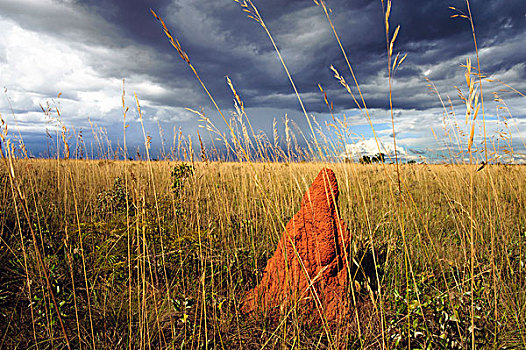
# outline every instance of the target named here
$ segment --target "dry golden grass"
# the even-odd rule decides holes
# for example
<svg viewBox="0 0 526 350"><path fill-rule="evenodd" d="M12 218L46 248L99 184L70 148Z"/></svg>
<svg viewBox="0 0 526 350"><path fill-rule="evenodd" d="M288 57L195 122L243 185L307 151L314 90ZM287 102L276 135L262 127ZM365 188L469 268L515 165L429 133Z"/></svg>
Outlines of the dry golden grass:
<svg viewBox="0 0 526 350"><path fill-rule="evenodd" d="M475 281L474 313L476 347L524 344L525 298L525 183L526 167L517 166L488 166L474 175L473 214L470 220L470 174L476 167L435 165L401 165L402 199L393 204L390 186L397 187L396 166L309 163L289 164L194 163L194 175L181 176L176 190L171 172L180 162L158 162L19 160L14 162L15 182L23 195L14 202L6 167L1 167L1 277L2 347L61 348L65 343L49 293L53 291L72 347L189 348L277 347L322 348L345 344L354 347L404 347L411 346L464 347L471 343L470 282ZM249 320L238 311L243 294L255 284L279 239L284 225L299 207L301 197L319 170L327 165L335 170L340 186L340 215L348 223L353 239L353 257L367 272L352 277L358 282L359 297L378 305L360 318L373 315L383 323L383 338L378 322L370 332L364 324L362 334L343 339L327 339L323 330L306 326L292 314L279 326L266 320ZM28 230L33 226L44 261L39 263ZM471 272L470 226L474 226L474 276ZM27 205L30 220L15 217ZM51 289L43 279L44 268L50 276ZM487 192L486 179L490 177L494 186ZM405 243L398 222L404 221ZM22 249L26 251L27 261L23 262ZM371 266L372 254L377 264Z"/></svg>

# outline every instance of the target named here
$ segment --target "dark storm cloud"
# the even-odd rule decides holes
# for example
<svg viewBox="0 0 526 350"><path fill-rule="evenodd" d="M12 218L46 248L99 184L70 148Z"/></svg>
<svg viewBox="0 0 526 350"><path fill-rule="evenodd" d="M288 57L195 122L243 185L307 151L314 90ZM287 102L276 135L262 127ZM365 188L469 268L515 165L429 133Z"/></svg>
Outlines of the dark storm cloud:
<svg viewBox="0 0 526 350"><path fill-rule="evenodd" d="M130 74L145 74L168 89L184 88L190 94L199 94L190 99L206 105L206 100L194 78L164 37L159 26L149 13L149 8L154 8L165 20L218 100L228 105L232 98L223 78L229 74L250 107L265 107L268 102L274 107L298 109L298 103L292 98L283 98L291 94L290 84L264 31L257 23L247 18L235 2L228 0L209 1L205 0L182 1L158 0L86 0L74 2L67 1L62 13L51 13L56 10L34 2L32 6L18 7L12 3L0 4L3 16L9 16L28 29L71 38L79 43L125 48L140 44L141 51L128 53L134 56L100 60L93 52L91 59L94 67L108 76L120 78ZM340 89L328 68L332 63L347 76L347 69L322 11L311 2L302 0L290 1L273 0L258 2L259 10L275 38L302 94L317 93L318 82L332 90ZM395 49L408 54L405 65L397 74L398 79L413 79L425 87L421 66L431 65L463 55L473 55L473 46L469 24L466 20L449 18L454 12L447 6L454 6L465 11L465 2L457 0L420 2L417 6L412 0L399 0L392 5L391 28L402 25ZM332 18L346 48L360 83L367 85L371 81L385 85L386 68L385 41L381 1L353 1L335 0L327 3L332 10ZM526 33L525 5L523 0L509 0L491 1L476 0L471 3L480 49L491 47ZM487 73L510 68L523 61L526 49L489 57L483 63ZM410 98L414 93L399 96L399 106L413 104L414 108L425 109L430 101ZM453 78L457 67L445 67L433 73L433 80L440 81ZM189 96L148 96L160 103L183 103ZM370 107L387 108L386 98L375 98L377 91L364 91L371 94ZM335 101L337 108L353 108L351 99L346 96ZM320 94L319 99L308 104L310 111L325 111ZM68 10L72 5L80 9L73 16ZM378 73L383 73L384 81L378 79ZM36 11L42 15L33 16ZM96 16L82 16L88 13Z"/></svg>
<svg viewBox="0 0 526 350"><path fill-rule="evenodd" d="M178 2L166 8L168 22L208 84L223 103L228 104L231 96L224 83L223 75L230 75L250 106L263 107L270 103L274 107L298 109L298 103L292 98L290 85L268 39L259 25L245 17L232 1L215 1L211 7L207 1ZM428 75L443 89L461 83L455 79L463 74L459 66L464 60L449 62L462 56L473 56L473 44L468 20L450 18L455 12L447 7L451 5L465 10L465 3L461 1L433 1L415 5L413 1L398 1L394 4L391 19L391 29L398 24L402 26L396 48L409 56L395 78L403 80L413 78L413 84L404 92L398 94L398 106L425 109L438 103L434 97L423 98L415 91L425 89L422 66L435 67ZM317 93L318 82L332 90L340 89L328 68L332 63L348 76L343 59L321 10L308 1L289 2L268 1L260 3L260 11L274 36L303 96ZM360 83L367 85L378 84L370 90L364 89L366 96L370 96L369 107L387 108L385 40L380 2L358 2L334 1L329 3L335 25L347 50ZM473 1L471 6L477 27L476 31L480 50L489 49L523 36L526 31L525 6L522 1L496 1L489 4L483 1ZM510 68L522 62L526 48L513 47L509 52L496 52L484 58L483 64L486 74ZM325 111L321 96L317 101L311 96L308 106L311 111ZM334 101L338 109L354 107L348 96L336 94L343 97ZM438 67L443 61L454 65ZM383 92L383 97L377 96L379 91Z"/></svg>

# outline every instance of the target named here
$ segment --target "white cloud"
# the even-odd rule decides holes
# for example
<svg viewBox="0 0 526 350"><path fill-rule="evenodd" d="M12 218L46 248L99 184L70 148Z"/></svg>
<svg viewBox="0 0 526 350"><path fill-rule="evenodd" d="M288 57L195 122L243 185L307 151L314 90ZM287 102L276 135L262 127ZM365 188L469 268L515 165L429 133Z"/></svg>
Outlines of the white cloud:
<svg viewBox="0 0 526 350"><path fill-rule="evenodd" d="M18 120L20 130L28 132L42 132L50 124L39 106L49 104L59 109L62 121L68 126L82 127L88 125L88 117L93 121L98 121L101 126L122 121L122 79L105 75L104 65L116 65L120 62L139 65L149 59L155 64L155 59L141 46L134 47L110 48L102 46L81 44L41 32L37 32L25 29L13 21L0 17L0 84L8 90L0 100L0 111L9 125ZM154 101L158 98L169 99L179 91L171 91L162 86L146 74L132 74L126 78L127 99L126 104L132 108L135 104L132 93L136 92L144 105L151 108L150 117L162 121L181 121L190 119L183 107L161 107ZM11 112L11 105L15 111L15 119ZM63 94L61 98L57 98L59 92Z"/></svg>
<svg viewBox="0 0 526 350"><path fill-rule="evenodd" d="M394 149L394 143L386 138L376 139L372 138L370 139L360 140L355 143L351 144L347 144L345 148L345 152L341 154L341 157L351 158L356 159L362 156L373 156L379 153L383 153L390 157L394 157L395 154ZM403 146L397 145L396 151L399 156L404 156L407 154Z"/></svg>

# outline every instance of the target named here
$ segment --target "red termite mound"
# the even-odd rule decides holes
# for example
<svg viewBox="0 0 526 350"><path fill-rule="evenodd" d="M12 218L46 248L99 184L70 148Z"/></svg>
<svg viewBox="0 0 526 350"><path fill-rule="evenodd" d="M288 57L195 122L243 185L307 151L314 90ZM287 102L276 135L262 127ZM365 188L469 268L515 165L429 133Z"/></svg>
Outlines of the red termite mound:
<svg viewBox="0 0 526 350"><path fill-rule="evenodd" d="M348 275L347 253L350 241L349 232L344 222L339 217L337 205L339 191L334 171L325 167L320 172L304 196L299 210L288 223L273 256L268 262L259 285L247 293L242 308L245 313L260 312L274 314L282 306L297 305L297 312L308 320L319 319L320 312L324 313L323 317L330 323L337 322L342 317L346 317L348 313L347 293Z"/></svg>

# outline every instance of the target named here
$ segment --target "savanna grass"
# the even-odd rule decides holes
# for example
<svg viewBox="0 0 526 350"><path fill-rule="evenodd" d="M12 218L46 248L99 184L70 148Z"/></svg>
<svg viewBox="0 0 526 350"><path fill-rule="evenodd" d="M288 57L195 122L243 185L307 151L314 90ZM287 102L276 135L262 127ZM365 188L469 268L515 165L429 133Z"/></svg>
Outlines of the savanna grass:
<svg viewBox="0 0 526 350"><path fill-rule="evenodd" d="M486 81L481 72L473 20L467 0L467 12L456 10L454 15L470 21L477 57L476 69L466 62L466 92L458 91L466 109L465 132L430 80L429 84L444 106L444 127L450 159L448 165L401 164L396 152L389 163L359 165L340 161L342 152L352 136L347 120L336 117L326 92L319 86L333 120L328 129L337 137L329 137L305 108L290 72L263 18L251 0L235 1L266 32L291 83L310 128L302 132L285 116L285 135L280 138L275 121L272 138L254 131L232 80L226 79L234 97L234 117L226 118L178 40L171 34L161 17L152 11L178 55L191 70L227 126L225 133L202 112L196 111L213 143L209 146L198 133L199 143L175 133L170 151L162 143L164 159L155 163L150 155L151 139L144 130L139 98L135 96L137 113L143 127L145 155L126 149L127 108L122 94L124 146L114 150L105 133L92 124L98 160L81 160L91 153L77 134L73 143L57 109L56 159L29 160L21 137L14 143L2 118L0 182L0 348L87 348L169 349L289 348L316 349L369 348L526 348L525 250L526 246L525 166L489 164L503 152L514 154L510 135L504 149L488 146L481 84ZM250 317L239 311L246 291L255 286L289 219L299 208L301 198L320 169L326 165L335 170L340 186L339 212L352 235L350 281L353 299L359 306L351 319L336 326L305 323L294 308L281 310L278 319ZM351 86L336 68L331 69L369 123L380 153L381 147L365 99L324 0L314 2L323 11L349 69ZM394 136L396 122L393 111L392 80L406 56L393 51L400 27L390 28L391 1L381 1L385 25L390 110ZM479 111L483 117L482 149L476 141ZM484 154L482 166L476 165L479 154ZM201 148L195 156L193 144ZM43 110L51 117L53 108ZM118 157L134 160L113 161Z"/></svg>
<svg viewBox="0 0 526 350"><path fill-rule="evenodd" d="M361 339L356 334L343 340L327 338L322 329L310 328L291 316L279 329L269 320L253 320L240 313L239 309L244 293L255 285L282 232L282 225L298 210L302 195L323 164L256 164L252 167L237 163L193 163L194 174L179 180L179 191L174 191L173 162L151 162L154 178L149 180L146 162L18 160L14 165L17 181L26 184L23 191L30 213L30 222L22 221L19 229L13 220L16 211L6 179L6 169L2 167L2 287L3 347L62 347L65 343L25 226L33 224L72 347L188 347L251 348L295 345L302 348L330 346L331 342L349 343L359 347L380 347L382 342L377 329L370 330L363 324ZM524 178L526 169L516 166L489 166L485 169L496 181L488 199L483 174L476 173L474 199L475 275L470 275L470 195L466 191L472 166L403 165L402 180L405 188L401 207L393 207L387 180L396 183L396 167L387 166L388 180L380 165L329 164L336 172L340 185L340 215L348 223L353 239L353 259L362 262L374 248L378 273L355 275L359 297L376 301L370 312L383 320L386 346L405 347L410 340L414 346L463 347L470 343L470 280L475 279L475 329L477 346L492 344L523 344L526 296L524 292L525 197ZM405 255L397 215L404 218L409 257ZM22 262L20 228L27 253L27 270ZM262 196L253 179L256 175L265 186L266 195ZM494 252L490 248L490 227L497 232ZM414 278L406 277L406 258ZM492 260L498 268L496 276L491 275ZM378 285L384 290L380 304ZM33 316L28 307L28 300L32 300ZM129 178L126 189L120 179ZM158 195L155 200L152 189L155 185ZM31 292L25 281L30 278Z"/></svg>

